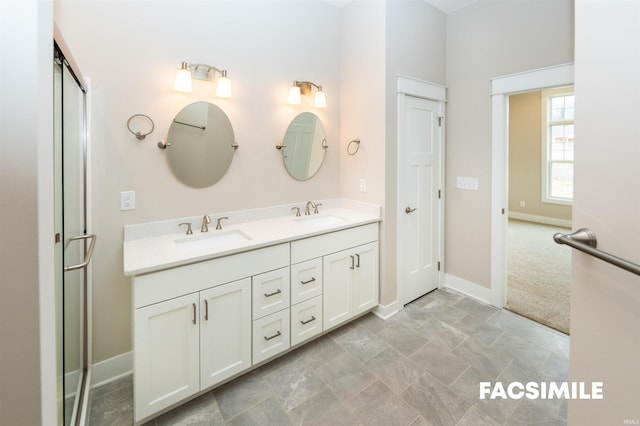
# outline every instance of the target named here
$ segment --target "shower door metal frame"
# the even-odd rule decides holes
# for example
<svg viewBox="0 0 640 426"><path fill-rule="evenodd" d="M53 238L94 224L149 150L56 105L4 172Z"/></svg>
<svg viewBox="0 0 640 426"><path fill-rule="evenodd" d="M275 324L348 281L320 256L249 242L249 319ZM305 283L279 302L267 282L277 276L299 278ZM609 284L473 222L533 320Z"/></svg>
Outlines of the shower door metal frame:
<svg viewBox="0 0 640 426"><path fill-rule="evenodd" d="M57 55L61 63L61 68L69 71L82 93L81 112L80 144L82 149L82 196L83 202L81 215L84 227L83 234L69 238L67 244L83 244L84 259L80 264L62 266L64 274L70 271L82 269L83 283L81 307L82 311L80 344L82 377L78 385L78 395L76 396L71 416L72 423L66 423L64 409L64 384L62 390L62 411L63 424L81 425L86 423L86 410L88 403L88 398L90 378L90 347L89 343L90 309L89 299L90 295L89 287L90 278L87 267L92 257L95 244L97 237L93 234L86 234L90 223L88 206L89 202L88 179L88 102L87 97L88 87L57 27L54 24L54 60ZM64 373L64 337L61 343L63 352L62 368ZM62 311L64 316L64 297ZM64 137L61 145L64 145Z"/></svg>

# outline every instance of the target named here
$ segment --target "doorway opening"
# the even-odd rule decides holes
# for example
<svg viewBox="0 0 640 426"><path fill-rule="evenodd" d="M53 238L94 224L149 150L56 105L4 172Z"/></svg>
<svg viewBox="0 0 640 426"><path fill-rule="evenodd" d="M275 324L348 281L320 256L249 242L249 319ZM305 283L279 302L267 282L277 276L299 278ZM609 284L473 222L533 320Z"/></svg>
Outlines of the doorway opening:
<svg viewBox="0 0 640 426"><path fill-rule="evenodd" d="M507 288L506 309L568 334L569 330L571 254L552 241L556 232L570 233L571 224L573 189L573 162L575 97L573 86L544 90L540 90L510 95L508 101L508 179L507 272Z"/></svg>
<svg viewBox="0 0 640 426"><path fill-rule="evenodd" d="M508 298L507 290L508 274L508 256L509 200L509 137L510 125L509 114L510 96L553 88L573 85L573 63L551 67L492 79L492 200L491 204L492 230L491 252L492 256L491 275L492 288L491 293L491 304L502 309L507 304ZM531 259L530 254L533 250L524 249L525 258ZM527 239L512 237L511 240L518 241ZM515 202L519 207L521 199L515 198ZM549 268L545 265L543 271ZM541 250L535 249L536 253Z"/></svg>

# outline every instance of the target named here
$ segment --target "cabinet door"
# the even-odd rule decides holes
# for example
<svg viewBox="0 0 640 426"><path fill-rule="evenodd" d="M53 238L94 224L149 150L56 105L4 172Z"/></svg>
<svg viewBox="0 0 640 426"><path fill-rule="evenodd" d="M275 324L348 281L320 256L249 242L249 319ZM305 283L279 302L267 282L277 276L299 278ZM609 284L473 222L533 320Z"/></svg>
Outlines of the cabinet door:
<svg viewBox="0 0 640 426"><path fill-rule="evenodd" d="M212 386L250 367L251 363L251 282L250 278L241 280L211 288L200 293L201 309L200 332L200 355L201 385L202 389Z"/></svg>
<svg viewBox="0 0 640 426"><path fill-rule="evenodd" d="M197 292L135 310L134 341L134 382L135 420L140 420L195 393L200 390L199 365L199 333L198 314L199 296Z"/></svg>
<svg viewBox="0 0 640 426"><path fill-rule="evenodd" d="M301 263L291 265L291 304L293 305L317 296L322 294L322 258L317 258Z"/></svg>
<svg viewBox="0 0 640 426"><path fill-rule="evenodd" d="M352 285L353 273L355 266L355 258L352 250L347 250L328 255L323 257L323 314L324 330L327 330L349 319L352 315Z"/></svg>
<svg viewBox="0 0 640 426"><path fill-rule="evenodd" d="M257 319L289 307L290 303L290 276L289 267L276 270L257 275L252 277L253 295L253 319Z"/></svg>
<svg viewBox="0 0 640 426"><path fill-rule="evenodd" d="M355 248L355 264L353 285L354 309L353 315L357 315L374 307L378 304L379 290L379 267L378 246L378 242L374 242L361 246Z"/></svg>

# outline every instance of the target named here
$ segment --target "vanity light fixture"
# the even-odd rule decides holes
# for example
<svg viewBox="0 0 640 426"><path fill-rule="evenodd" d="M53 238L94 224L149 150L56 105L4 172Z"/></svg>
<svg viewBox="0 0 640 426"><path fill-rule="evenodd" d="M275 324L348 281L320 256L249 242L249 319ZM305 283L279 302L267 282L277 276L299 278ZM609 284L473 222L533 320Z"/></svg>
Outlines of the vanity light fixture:
<svg viewBox="0 0 640 426"><path fill-rule="evenodd" d="M315 87L317 89L314 97L314 102L313 106L317 108L326 108L326 95L321 86L309 81L294 81L292 86L289 90L288 103L291 104L296 104L296 105L301 103L301 95L310 95L312 92L312 87Z"/></svg>
<svg viewBox="0 0 640 426"><path fill-rule="evenodd" d="M174 90L184 92L192 92L192 79L211 80L215 77L217 71L221 76L217 79L216 90L216 96L222 98L231 98L232 96L230 79L227 74L227 70L222 69L206 64L193 64L183 61L180 68L177 70L174 85Z"/></svg>

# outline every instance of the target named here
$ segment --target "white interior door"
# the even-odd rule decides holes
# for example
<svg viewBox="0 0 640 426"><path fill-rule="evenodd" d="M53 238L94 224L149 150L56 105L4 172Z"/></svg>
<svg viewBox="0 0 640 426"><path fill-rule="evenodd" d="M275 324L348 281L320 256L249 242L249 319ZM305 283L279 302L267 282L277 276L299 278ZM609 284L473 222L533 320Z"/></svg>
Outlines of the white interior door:
<svg viewBox="0 0 640 426"><path fill-rule="evenodd" d="M443 106L441 102L410 96L403 96L399 107L398 176L398 267L399 285L401 289L400 301L403 305L437 288L439 281L438 265L440 257L440 163L442 132L441 121Z"/></svg>

